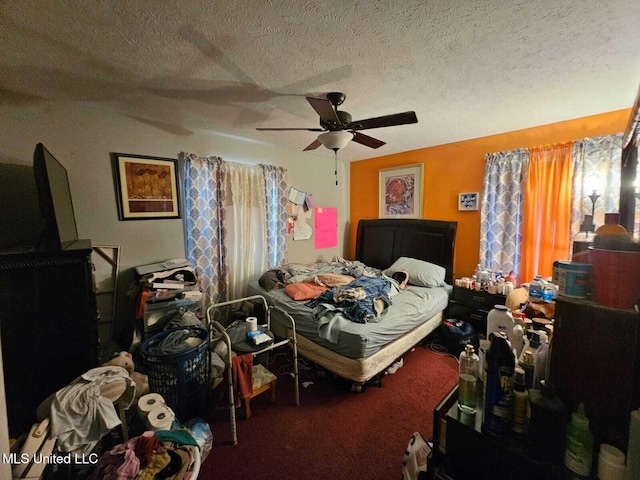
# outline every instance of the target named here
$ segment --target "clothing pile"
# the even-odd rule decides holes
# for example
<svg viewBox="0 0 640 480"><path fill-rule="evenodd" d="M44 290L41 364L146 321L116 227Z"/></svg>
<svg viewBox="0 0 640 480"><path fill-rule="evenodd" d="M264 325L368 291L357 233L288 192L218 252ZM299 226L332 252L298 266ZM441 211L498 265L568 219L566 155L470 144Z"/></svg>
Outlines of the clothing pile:
<svg viewBox="0 0 640 480"><path fill-rule="evenodd" d="M348 319L357 323L366 323L370 321L375 321L386 307L391 304L391 298L398 290L396 281L382 275L378 277L361 276L345 286L336 287L321 294L304 305L312 308L323 306L323 310L317 311L315 316L320 317L326 314L325 310L339 310L342 315Z"/></svg>
<svg viewBox="0 0 640 480"><path fill-rule="evenodd" d="M170 332L163 338L155 342L151 341L148 347L148 352L154 355L168 355L181 353L199 345L202 343L202 339L196 335L194 335L194 331L189 328L182 328Z"/></svg>
<svg viewBox="0 0 640 480"><path fill-rule="evenodd" d="M191 434L185 430L163 430L156 432L147 431L143 434L115 447L101 457L89 480L122 480L126 479L145 480L180 480L193 478L199 468L198 453L198 444Z"/></svg>
<svg viewBox="0 0 640 480"><path fill-rule="evenodd" d="M101 394L101 388L118 381L124 381L125 389L120 400L123 404L124 408L128 408L133 402L136 388L134 382L125 368L117 366L106 366L95 368L88 371L74 380L67 386L61 389L41 403L37 411L37 417L41 421L49 417L51 426L50 435L57 438L57 448L60 452L73 453L80 455L87 454L94 448L99 440L110 430L122 424L112 401Z"/></svg>

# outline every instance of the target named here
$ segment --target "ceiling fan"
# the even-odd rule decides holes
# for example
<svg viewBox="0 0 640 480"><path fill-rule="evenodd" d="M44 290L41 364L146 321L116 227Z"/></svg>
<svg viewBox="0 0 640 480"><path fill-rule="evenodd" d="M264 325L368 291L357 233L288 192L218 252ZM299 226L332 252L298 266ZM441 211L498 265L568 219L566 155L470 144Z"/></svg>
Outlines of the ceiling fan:
<svg viewBox="0 0 640 480"><path fill-rule="evenodd" d="M350 140L374 149L383 146L386 142L361 133L361 130L417 123L417 117L414 111L393 114L353 121L350 113L337 109L345 101L346 95L340 92L331 92L326 94L326 98L305 97L320 118L320 128L256 128L260 131L284 131L301 130L317 132L324 132L319 135L316 140L306 147L304 151L314 150L322 145L336 152L347 145Z"/></svg>

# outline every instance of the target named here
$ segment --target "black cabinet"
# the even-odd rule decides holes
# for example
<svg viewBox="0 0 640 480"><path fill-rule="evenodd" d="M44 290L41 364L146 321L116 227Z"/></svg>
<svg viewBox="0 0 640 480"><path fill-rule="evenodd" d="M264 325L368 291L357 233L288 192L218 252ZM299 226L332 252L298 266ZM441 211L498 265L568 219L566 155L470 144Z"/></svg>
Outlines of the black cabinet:
<svg viewBox="0 0 640 480"><path fill-rule="evenodd" d="M571 299L559 296L556 301L554 332L551 347L550 379L569 411L576 411L579 402L583 402L596 444L607 443L625 451L628 443L628 431L631 411L640 407L640 314L634 310L624 310L602 306L592 301Z"/></svg>
<svg viewBox="0 0 640 480"><path fill-rule="evenodd" d="M448 306L447 317L466 321L472 324L478 334L485 334L487 326L487 315L494 305L504 305L506 300L506 295L492 294L482 291L476 291L461 287L454 286L452 295Z"/></svg>
<svg viewBox="0 0 640 480"><path fill-rule="evenodd" d="M9 431L11 437L15 438L28 431L35 419L37 406L47 397L89 369L99 365L99 354L96 301L93 280L90 242L85 241L76 249L58 252L36 253L12 253L0 254L0 330Z"/></svg>
<svg viewBox="0 0 640 480"><path fill-rule="evenodd" d="M493 435L482 430L483 411L481 406L475 415L468 415L460 412L457 406L457 386L434 408L434 441L433 450L428 461L429 478L456 480L470 479L479 480L511 479L526 480L571 480L576 477L563 465L546 463L533 458L525 435L512 432L504 435ZM593 474L589 479L596 479Z"/></svg>

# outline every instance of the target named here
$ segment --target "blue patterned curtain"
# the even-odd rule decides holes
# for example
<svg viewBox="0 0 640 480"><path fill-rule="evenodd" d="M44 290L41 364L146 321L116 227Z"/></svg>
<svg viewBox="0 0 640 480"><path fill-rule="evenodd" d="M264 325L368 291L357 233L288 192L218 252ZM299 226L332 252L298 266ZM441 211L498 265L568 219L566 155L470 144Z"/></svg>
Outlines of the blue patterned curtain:
<svg viewBox="0 0 640 480"><path fill-rule="evenodd" d="M287 202L286 192L287 188L286 171L284 168L271 165L260 165L264 174L267 203L267 228L268 268L280 267L287 262L287 247L286 242L287 220L286 208Z"/></svg>
<svg viewBox="0 0 640 480"><path fill-rule="evenodd" d="M480 244L479 260L483 268L489 268L507 273L513 270L517 277L520 258L523 194L523 190L529 158L529 153L527 149L518 149L512 151L487 154L484 176L481 209Z"/></svg>
<svg viewBox="0 0 640 480"><path fill-rule="evenodd" d="M220 302L244 296L247 282L262 274L265 269L283 265L287 260L286 238L287 218L286 211L286 170L272 165L249 165L225 162L220 157L209 157L201 158L193 154L183 153L181 157L185 166L185 231L187 257L195 266L207 304Z"/></svg>
<svg viewBox="0 0 640 480"><path fill-rule="evenodd" d="M226 238L224 197L225 199L223 159L216 157L201 158L195 155L183 153L181 157L185 160L185 202L186 246L188 258L195 266L207 304L225 301L228 299L228 282L225 264L226 256L225 240Z"/></svg>
<svg viewBox="0 0 640 480"><path fill-rule="evenodd" d="M575 142L572 157L574 169L572 193L571 230L572 237L580 231L580 227L585 215L592 215L592 202L589 196L595 191L600 196L595 203L595 217L593 221L596 227L604 223L604 213L619 212L619 198L621 178L622 133L610 135L580 139Z"/></svg>

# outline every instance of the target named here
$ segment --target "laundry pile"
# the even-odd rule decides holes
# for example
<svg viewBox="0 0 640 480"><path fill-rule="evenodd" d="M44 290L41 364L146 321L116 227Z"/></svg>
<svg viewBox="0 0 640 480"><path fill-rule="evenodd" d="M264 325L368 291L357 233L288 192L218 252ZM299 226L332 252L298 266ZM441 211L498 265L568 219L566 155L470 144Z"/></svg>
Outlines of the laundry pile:
<svg viewBox="0 0 640 480"><path fill-rule="evenodd" d="M142 436L135 437L123 444L118 445L102 456L89 479L94 480L125 479L148 480L156 479L161 480L181 480L196 477L200 466L200 454L198 444L188 430L163 430L156 432L145 432Z"/></svg>
<svg viewBox="0 0 640 480"><path fill-rule="evenodd" d="M102 437L110 430L122 424L114 405L113 400L103 395L104 388L121 381L124 385L124 390L120 397L125 409L133 403L136 385L125 368L117 366L106 366L92 369L77 378L41 403L38 409L37 414L39 420L50 419L50 436L57 439L57 449L62 452L79 454L81 455L90 453Z"/></svg>

